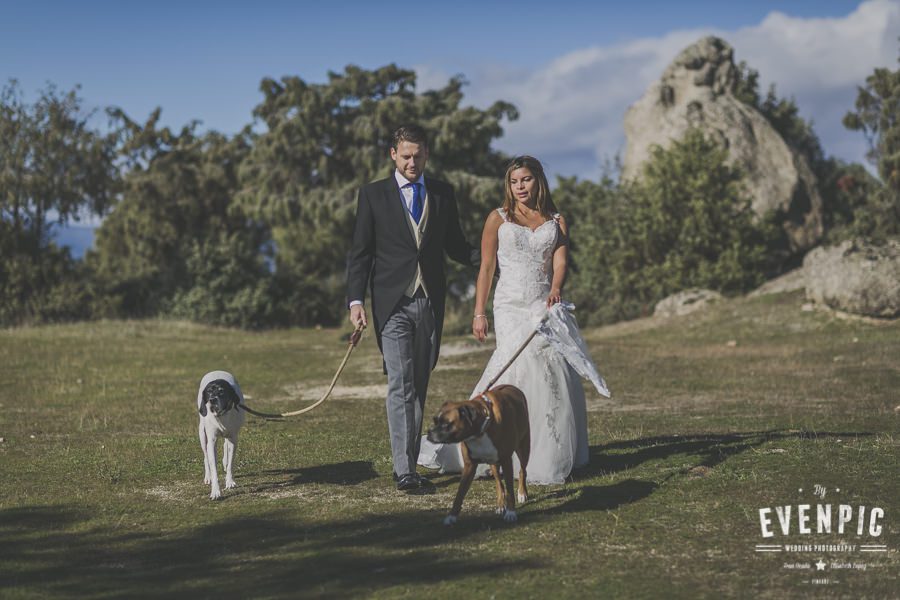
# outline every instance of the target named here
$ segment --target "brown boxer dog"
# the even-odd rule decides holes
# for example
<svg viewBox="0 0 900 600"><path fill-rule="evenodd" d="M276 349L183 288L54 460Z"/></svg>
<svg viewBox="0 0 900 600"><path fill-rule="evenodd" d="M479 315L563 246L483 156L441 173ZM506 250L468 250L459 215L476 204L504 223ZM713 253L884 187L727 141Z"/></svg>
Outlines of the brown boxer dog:
<svg viewBox="0 0 900 600"><path fill-rule="evenodd" d="M530 429L526 397L519 389L511 385L502 385L470 400L459 402L448 401L442 405L427 436L428 440L434 443L460 443L464 465L458 490L450 512L444 521L445 526L456 523L465 497L473 480L478 463L489 463L497 488L497 511L507 523L517 521L516 496L513 492L513 451L517 454L521 465L518 488L518 500L521 504L527 500L526 469L530 452ZM506 489L505 493L500 477L500 468L503 473Z"/></svg>

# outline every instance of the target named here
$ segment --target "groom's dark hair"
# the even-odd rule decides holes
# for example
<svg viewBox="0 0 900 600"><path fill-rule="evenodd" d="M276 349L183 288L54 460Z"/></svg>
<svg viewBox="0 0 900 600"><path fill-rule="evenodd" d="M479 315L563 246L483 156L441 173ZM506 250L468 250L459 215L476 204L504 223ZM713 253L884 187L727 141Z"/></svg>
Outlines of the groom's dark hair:
<svg viewBox="0 0 900 600"><path fill-rule="evenodd" d="M407 124L400 127L394 132L392 140L392 148L396 150L401 141L405 141L423 146L428 150L428 135L424 128L415 124Z"/></svg>

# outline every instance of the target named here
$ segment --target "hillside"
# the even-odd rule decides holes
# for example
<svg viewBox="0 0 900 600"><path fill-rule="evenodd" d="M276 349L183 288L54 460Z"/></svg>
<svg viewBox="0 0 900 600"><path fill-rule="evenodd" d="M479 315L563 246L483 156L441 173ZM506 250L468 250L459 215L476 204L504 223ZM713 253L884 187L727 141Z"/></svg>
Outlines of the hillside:
<svg viewBox="0 0 900 600"><path fill-rule="evenodd" d="M588 389L591 463L565 486L533 487L516 526L506 526L492 514L493 483L476 480L456 528L440 525L457 487L455 475L435 475L435 496L398 495L391 480L379 357L371 335L353 356L336 396L307 416L282 422L248 420L236 456L237 489L227 491L222 502L210 503L197 439L196 386L206 370L231 369L258 410L289 410L307 404L327 384L345 349L344 330L283 330L255 333L162 321L84 323L0 331L0 542L0 595L7 597L169 597L176 594L255 596L381 596L453 597L495 588L499 595L533 597L549 589L564 597L641 597L660 592L682 598L752 595L883 597L896 593L900 542L897 426L900 382L900 321L874 322L803 309L801 295L791 293L730 301L682 319L634 321L585 332L594 356L614 395L607 402ZM798 535L795 514L790 535L783 536L773 512L775 539L761 538L759 509L819 502L884 509L881 535L846 533ZM450 338L432 382L426 413L469 392L489 354L468 338ZM757 544L885 544L886 552L756 552ZM826 561L825 574L784 566ZM867 565L865 570L834 567L843 562ZM812 493L816 484L828 493L822 499ZM814 589L817 574L828 586Z"/></svg>

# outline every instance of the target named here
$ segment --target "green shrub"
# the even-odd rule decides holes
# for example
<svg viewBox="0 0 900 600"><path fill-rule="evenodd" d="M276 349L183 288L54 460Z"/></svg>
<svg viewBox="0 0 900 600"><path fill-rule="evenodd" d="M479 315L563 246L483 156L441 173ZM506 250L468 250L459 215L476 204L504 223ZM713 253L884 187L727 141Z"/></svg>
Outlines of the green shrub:
<svg viewBox="0 0 900 600"><path fill-rule="evenodd" d="M657 301L670 294L691 287L701 287L732 294L746 291L760 284L777 266L779 258L767 250L777 243L781 233L769 221L756 219L742 184L740 172L726 164L727 152L696 129L667 149L656 147L639 180L616 186L609 181L598 184L563 179L557 194L564 213L567 201L572 201L573 271L570 296L589 313L589 320L605 322L649 314Z"/></svg>

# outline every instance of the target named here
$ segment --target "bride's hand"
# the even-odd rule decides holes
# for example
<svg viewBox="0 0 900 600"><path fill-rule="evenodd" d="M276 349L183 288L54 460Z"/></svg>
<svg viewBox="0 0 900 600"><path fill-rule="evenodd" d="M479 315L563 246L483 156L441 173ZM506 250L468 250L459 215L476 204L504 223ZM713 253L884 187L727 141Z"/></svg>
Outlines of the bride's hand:
<svg viewBox="0 0 900 600"><path fill-rule="evenodd" d="M560 302L561 302L561 290L558 288L553 288L550 292L547 299L547 306L548 308Z"/></svg>
<svg viewBox="0 0 900 600"><path fill-rule="evenodd" d="M485 315L480 315L473 318L472 327L473 336L480 342L485 341L488 330L488 321Z"/></svg>

